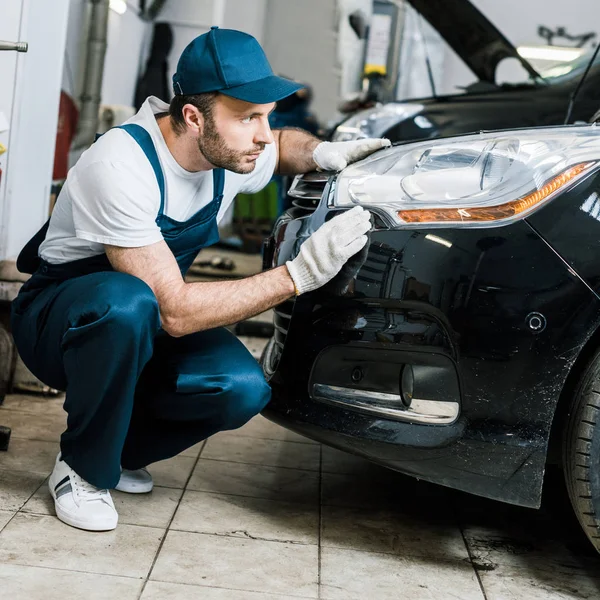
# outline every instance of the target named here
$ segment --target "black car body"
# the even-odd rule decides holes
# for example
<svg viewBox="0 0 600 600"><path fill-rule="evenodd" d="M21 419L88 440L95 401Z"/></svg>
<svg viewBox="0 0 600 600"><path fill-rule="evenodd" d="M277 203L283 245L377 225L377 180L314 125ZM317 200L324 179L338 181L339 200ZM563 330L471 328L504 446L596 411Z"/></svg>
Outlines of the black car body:
<svg viewBox="0 0 600 600"><path fill-rule="evenodd" d="M562 430L581 371L600 346L600 262L597 249L600 238L600 171L594 160L574 184L552 191L549 202L507 224L485 224L471 228L455 223L430 226L393 224L380 206L368 206L373 215L373 227L365 254L352 258L338 277L321 289L286 302L275 309L275 333L261 361L274 395L264 413L268 418L299 433L421 479L521 506L539 507L549 448L560 449ZM291 192L296 205L280 218L265 248L265 269L282 265L296 256L304 239L340 210L334 199L342 175L312 174L297 179ZM594 126L559 128L568 137L570 131L589 131L600 160L600 135ZM498 139L521 135L517 132L499 132ZM419 152L427 155L429 142L422 142Z"/></svg>
<svg viewBox="0 0 600 600"><path fill-rule="evenodd" d="M395 142L451 136L483 130L556 125L564 124L571 96L580 82L591 57L591 52L542 77L517 51L501 32L468 0L406 0L426 19L456 53L477 78L477 82L467 88L465 93L413 99L403 102L395 102L363 111L340 123L333 132L332 141L343 141L365 137L386 137ZM595 62L578 93L569 122L581 121L588 122L597 109L600 99L600 60ZM497 68L501 61L508 58L518 60L531 79L519 84L496 85L495 76Z"/></svg>

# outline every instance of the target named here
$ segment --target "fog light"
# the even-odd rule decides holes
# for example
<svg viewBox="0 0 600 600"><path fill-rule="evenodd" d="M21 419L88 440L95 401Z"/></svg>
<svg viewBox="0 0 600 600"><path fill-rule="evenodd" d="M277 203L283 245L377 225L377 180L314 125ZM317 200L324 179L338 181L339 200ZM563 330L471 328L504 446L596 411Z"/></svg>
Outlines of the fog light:
<svg viewBox="0 0 600 600"><path fill-rule="evenodd" d="M408 408L411 406L414 394L414 374L412 366L408 364L405 364L401 372L400 383L400 395L404 406Z"/></svg>

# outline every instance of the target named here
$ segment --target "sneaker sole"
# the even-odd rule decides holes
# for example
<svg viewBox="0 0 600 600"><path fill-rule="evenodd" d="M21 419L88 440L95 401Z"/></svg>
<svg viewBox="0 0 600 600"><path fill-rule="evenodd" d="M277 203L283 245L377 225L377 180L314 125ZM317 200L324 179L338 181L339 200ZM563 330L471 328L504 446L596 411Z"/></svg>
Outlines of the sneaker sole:
<svg viewBox="0 0 600 600"><path fill-rule="evenodd" d="M138 484L123 484L119 483L114 489L118 491L126 493L137 494L148 493L152 491L153 487L153 483L152 481L148 483Z"/></svg>
<svg viewBox="0 0 600 600"><path fill-rule="evenodd" d="M80 520L72 516L69 512L64 510L57 502L56 496L54 490L54 486L51 478L49 481L49 490L54 502L56 515L58 519L70 526L80 529L90 531L108 531L116 529L118 522L118 516L116 520L111 519L101 520L91 523Z"/></svg>

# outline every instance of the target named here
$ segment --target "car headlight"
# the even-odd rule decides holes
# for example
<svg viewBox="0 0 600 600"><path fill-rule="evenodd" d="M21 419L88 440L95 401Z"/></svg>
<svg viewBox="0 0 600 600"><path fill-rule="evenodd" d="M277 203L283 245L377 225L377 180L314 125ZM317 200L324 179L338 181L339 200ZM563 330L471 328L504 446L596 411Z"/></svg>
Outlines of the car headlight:
<svg viewBox="0 0 600 600"><path fill-rule="evenodd" d="M337 127L332 137L332 141L348 141L367 138L374 138L381 137L387 130L401 122L406 120L420 113L423 109L423 105L419 104L404 103L402 104L387 104L361 111L352 116Z"/></svg>
<svg viewBox="0 0 600 600"><path fill-rule="evenodd" d="M381 151L362 161L348 167L339 175L333 202L338 208L358 205L382 209L401 227L456 227L489 227L508 224L525 217L588 174L600 161L600 129L593 125L496 132L408 144Z"/></svg>

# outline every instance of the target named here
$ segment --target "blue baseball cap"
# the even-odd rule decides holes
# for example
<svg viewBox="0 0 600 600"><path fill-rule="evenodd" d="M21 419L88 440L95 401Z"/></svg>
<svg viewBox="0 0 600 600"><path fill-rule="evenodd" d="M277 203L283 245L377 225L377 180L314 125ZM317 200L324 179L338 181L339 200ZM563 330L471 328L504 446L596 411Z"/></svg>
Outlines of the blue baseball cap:
<svg viewBox="0 0 600 600"><path fill-rule="evenodd" d="M255 104L270 104L291 95L304 87L290 80L274 75L263 49L254 37L241 31L219 28L215 26L207 33L196 38L185 48L178 62L177 70L173 77L173 87L175 95L191 95L209 92L219 92L225 95Z"/></svg>

